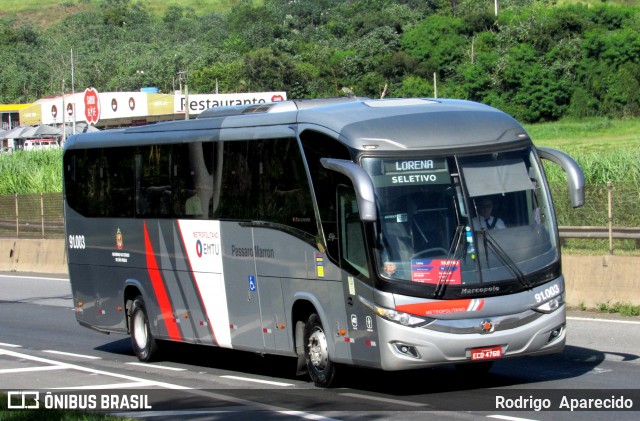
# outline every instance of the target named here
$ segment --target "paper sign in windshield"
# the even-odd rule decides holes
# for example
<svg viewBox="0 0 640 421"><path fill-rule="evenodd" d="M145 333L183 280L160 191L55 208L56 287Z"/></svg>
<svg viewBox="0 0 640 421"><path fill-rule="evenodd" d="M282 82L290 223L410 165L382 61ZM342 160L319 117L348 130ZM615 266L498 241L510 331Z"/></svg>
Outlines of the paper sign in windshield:
<svg viewBox="0 0 640 421"><path fill-rule="evenodd" d="M412 271L412 282L435 284L439 282L449 284L461 284L461 277L460 260L450 259L417 259L412 261L411 265Z"/></svg>

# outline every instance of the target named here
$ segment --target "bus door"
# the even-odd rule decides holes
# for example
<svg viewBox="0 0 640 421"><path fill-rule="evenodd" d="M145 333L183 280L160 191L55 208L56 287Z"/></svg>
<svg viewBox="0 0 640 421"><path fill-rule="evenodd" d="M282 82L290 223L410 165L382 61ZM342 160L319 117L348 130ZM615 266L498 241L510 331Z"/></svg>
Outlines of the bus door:
<svg viewBox="0 0 640 421"><path fill-rule="evenodd" d="M283 283L290 282L292 278L299 277L306 270L305 261L305 251L301 244L289 235L279 231L271 229L254 228L254 253L257 274L255 287L260 299L262 327L265 349L286 351L291 350L290 339L292 328L286 324L285 308L283 292Z"/></svg>
<svg viewBox="0 0 640 421"><path fill-rule="evenodd" d="M222 234L224 248L223 252L225 284L229 311L229 320L231 332L231 341L234 348L264 349L264 345L260 307L260 302L257 289L258 285L254 255L253 228L242 223L228 222L223 224L224 228Z"/></svg>
<svg viewBox="0 0 640 421"><path fill-rule="evenodd" d="M370 268L362 221L361 220L355 191L350 187L338 186L338 215L340 258L342 270L344 294L346 301L348 336L347 340L351 345L351 356L355 364L378 367L380 363L379 343L375 315L372 310L364 305L361 298L373 303L373 290L366 280L370 279Z"/></svg>

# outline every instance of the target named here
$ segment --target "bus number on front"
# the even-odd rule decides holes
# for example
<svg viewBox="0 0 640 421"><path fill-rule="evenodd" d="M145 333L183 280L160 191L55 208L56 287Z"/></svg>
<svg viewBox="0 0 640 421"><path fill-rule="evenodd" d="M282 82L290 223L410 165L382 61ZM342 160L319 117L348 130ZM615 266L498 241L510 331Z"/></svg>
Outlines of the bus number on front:
<svg viewBox="0 0 640 421"><path fill-rule="evenodd" d="M560 294L560 288L558 284L555 284L551 286L540 292L535 294L535 299L537 303L539 303L552 298Z"/></svg>
<svg viewBox="0 0 640 421"><path fill-rule="evenodd" d="M69 235L69 249L84 249L86 248L84 235Z"/></svg>

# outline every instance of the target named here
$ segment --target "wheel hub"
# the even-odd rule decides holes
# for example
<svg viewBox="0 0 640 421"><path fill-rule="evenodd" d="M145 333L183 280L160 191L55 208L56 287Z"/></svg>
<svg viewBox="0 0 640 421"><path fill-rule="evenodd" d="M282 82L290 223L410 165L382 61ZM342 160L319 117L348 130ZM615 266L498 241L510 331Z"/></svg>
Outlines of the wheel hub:
<svg viewBox="0 0 640 421"><path fill-rule="evenodd" d="M133 336L137 344L140 349L144 349L147 344L147 331L146 326L142 312L137 312L134 316L134 324L133 322L134 327Z"/></svg>
<svg viewBox="0 0 640 421"><path fill-rule="evenodd" d="M327 342L326 337L322 329L316 328L309 338L308 349L309 347L309 355L311 363L317 368L321 370L326 366L328 359L328 355Z"/></svg>

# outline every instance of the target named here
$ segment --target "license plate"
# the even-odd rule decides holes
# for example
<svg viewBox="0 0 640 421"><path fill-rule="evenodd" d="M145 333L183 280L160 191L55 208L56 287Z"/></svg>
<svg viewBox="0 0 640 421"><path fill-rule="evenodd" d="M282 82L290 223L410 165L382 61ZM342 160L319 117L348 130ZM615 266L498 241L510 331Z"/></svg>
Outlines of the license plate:
<svg viewBox="0 0 640 421"><path fill-rule="evenodd" d="M493 347L477 348L471 350L471 360L484 360L502 358L502 346L495 346Z"/></svg>

